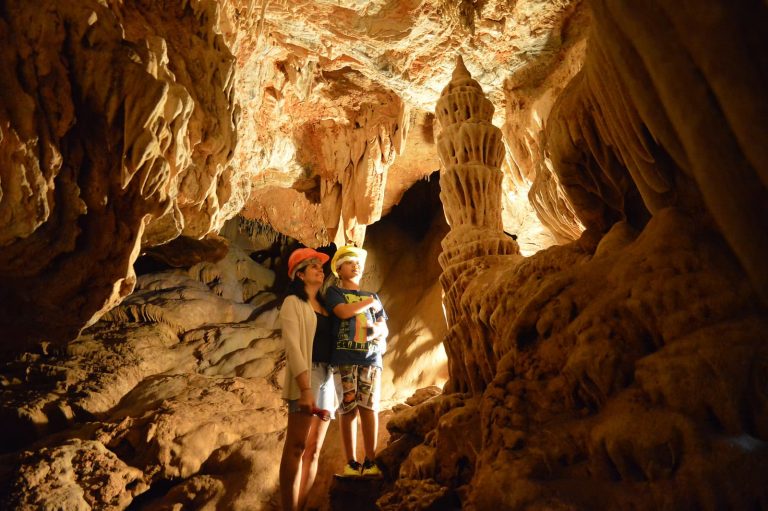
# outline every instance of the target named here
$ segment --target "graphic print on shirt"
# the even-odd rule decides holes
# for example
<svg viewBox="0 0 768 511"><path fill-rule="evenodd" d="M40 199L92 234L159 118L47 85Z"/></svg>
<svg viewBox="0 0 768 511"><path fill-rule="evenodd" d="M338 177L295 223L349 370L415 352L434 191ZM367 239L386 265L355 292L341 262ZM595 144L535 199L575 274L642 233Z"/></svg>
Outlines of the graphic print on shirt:
<svg viewBox="0 0 768 511"><path fill-rule="evenodd" d="M342 350L360 351L367 352L368 348L367 332L368 328L368 319L365 310L355 315L354 321L348 320L341 321L338 334L337 349ZM368 299L368 297L345 293L344 296L346 303L354 303ZM354 324L354 332L350 333L350 326Z"/></svg>

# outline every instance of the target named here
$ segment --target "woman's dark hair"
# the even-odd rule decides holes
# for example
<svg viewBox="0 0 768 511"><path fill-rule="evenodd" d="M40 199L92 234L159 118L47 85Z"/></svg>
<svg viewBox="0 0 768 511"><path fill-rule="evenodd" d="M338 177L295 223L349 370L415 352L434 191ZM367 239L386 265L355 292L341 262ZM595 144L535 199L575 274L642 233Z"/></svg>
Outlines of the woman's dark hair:
<svg viewBox="0 0 768 511"><path fill-rule="evenodd" d="M285 297L291 296L292 295L296 296L303 301L308 302L309 297L305 289L304 282L300 279L294 275L294 278L289 284L286 290ZM319 292L316 297L319 303L324 307L325 307L324 297ZM304 272L304 268L296 271L295 273Z"/></svg>
<svg viewBox="0 0 768 511"><path fill-rule="evenodd" d="M306 292L303 281L295 277L289 284L286 290L285 297L293 295L297 297L306 302L309 298Z"/></svg>

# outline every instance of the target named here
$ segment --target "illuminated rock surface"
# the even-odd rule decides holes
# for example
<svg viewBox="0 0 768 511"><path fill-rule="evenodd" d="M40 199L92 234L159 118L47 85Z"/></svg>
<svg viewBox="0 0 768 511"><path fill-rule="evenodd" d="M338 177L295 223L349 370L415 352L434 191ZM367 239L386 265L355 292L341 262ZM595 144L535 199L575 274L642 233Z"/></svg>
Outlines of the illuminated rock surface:
<svg viewBox="0 0 768 511"><path fill-rule="evenodd" d="M333 0L305 1L201 0L6 0L0 8L0 328L2 367L0 494L3 509L268 509L276 507L277 468L286 418L279 399L282 346L273 305L285 285L284 253L293 239L311 246L357 241L370 250L365 287L379 291L390 315L391 342L385 359L380 459L389 477L381 484L381 509L768 509L768 349L764 340L768 325L768 190L767 9L764 3L578 0ZM324 451L310 507L328 510L331 475L343 462L335 424Z"/></svg>

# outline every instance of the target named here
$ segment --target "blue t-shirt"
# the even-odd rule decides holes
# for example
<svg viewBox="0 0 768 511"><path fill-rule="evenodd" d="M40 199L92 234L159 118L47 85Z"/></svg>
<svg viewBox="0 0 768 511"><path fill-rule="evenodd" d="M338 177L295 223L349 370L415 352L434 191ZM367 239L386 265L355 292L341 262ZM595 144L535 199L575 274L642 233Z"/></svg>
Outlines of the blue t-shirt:
<svg viewBox="0 0 768 511"><path fill-rule="evenodd" d="M373 309L369 308L348 319L341 319L334 315L333 337L336 340L332 358L333 365L358 365L383 367L382 355L386 350L386 339L369 339L370 327L378 320L386 321L388 317L383 309L374 314ZM325 299L327 307L331 313L338 304L353 303L364 300L371 296L379 300L378 296L374 293L363 291L344 289L332 285L327 291Z"/></svg>

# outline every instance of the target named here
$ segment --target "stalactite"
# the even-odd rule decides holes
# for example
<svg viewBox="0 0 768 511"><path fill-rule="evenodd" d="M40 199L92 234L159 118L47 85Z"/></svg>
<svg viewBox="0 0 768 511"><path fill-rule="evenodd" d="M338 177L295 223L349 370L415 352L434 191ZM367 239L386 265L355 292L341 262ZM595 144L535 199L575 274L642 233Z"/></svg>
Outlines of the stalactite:
<svg viewBox="0 0 768 511"><path fill-rule="evenodd" d="M172 328L174 332L178 335L182 334L185 330L185 326L178 323L169 318L162 306L150 303L143 303L141 304L132 304L114 308L107 312L103 317L103 321L123 324L128 323L161 323Z"/></svg>
<svg viewBox="0 0 768 511"><path fill-rule="evenodd" d="M239 215L237 217L239 231L254 240L258 237L264 237L269 242L273 244L279 243L283 244L287 242L288 237L276 231L268 224L256 220L248 219Z"/></svg>

